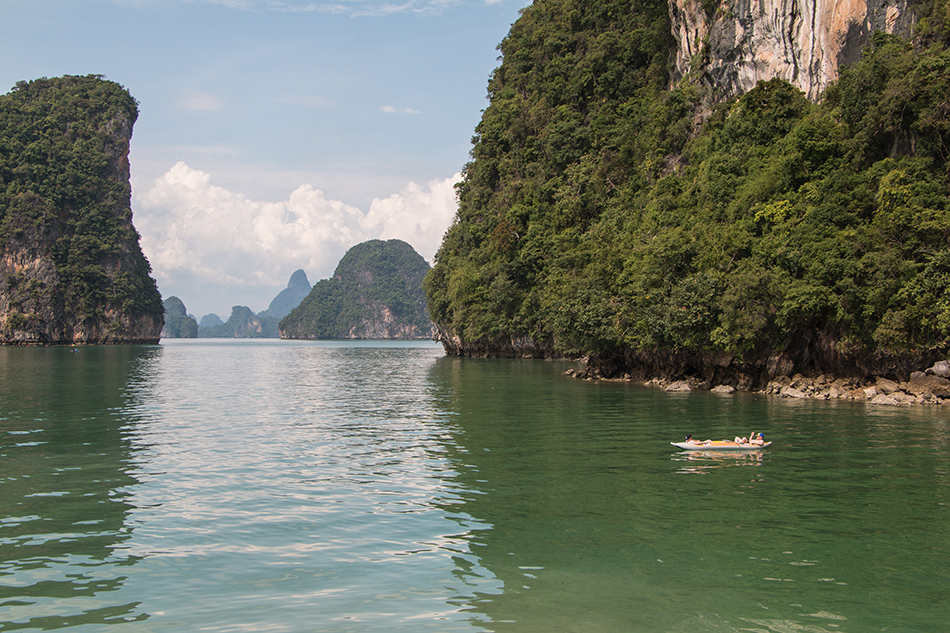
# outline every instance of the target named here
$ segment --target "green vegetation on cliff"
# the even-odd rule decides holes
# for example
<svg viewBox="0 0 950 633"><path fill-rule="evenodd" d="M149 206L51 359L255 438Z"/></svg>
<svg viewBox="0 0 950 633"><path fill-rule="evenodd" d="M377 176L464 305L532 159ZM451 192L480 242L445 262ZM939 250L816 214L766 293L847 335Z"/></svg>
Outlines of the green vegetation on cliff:
<svg viewBox="0 0 950 633"><path fill-rule="evenodd" d="M4 311L3 339L24 342L56 342L158 338L164 307L131 221L128 144L138 112L136 102L125 89L98 76L68 77L19 82L10 93L0 96L0 249L9 258L0 280Z"/></svg>
<svg viewBox="0 0 950 633"><path fill-rule="evenodd" d="M801 92L779 79L763 83L737 100L706 109L703 88L686 79L670 91L666 71L671 44L666 0L621 1L539 0L525 10L500 47L504 59L489 83L490 104L476 130L471 162L465 168L457 220L447 234L425 285L433 318L453 352L465 354L504 349L512 339L531 338L535 354L596 354L604 356L687 358L735 356L755 363L794 347L790 361L802 369L840 370L856 362L945 353L950 345L950 212L948 206L950 143L950 32L946 0L919 7L918 39L912 44L878 33L860 62L845 71L817 105L808 101Z"/></svg>
<svg viewBox="0 0 950 633"><path fill-rule="evenodd" d="M317 282L303 301L280 322L280 337L294 339L430 339L432 325L427 315L425 296L422 289L422 281L430 269L428 263L406 242L392 239L386 241L372 240L353 246L340 261L332 278Z"/></svg>

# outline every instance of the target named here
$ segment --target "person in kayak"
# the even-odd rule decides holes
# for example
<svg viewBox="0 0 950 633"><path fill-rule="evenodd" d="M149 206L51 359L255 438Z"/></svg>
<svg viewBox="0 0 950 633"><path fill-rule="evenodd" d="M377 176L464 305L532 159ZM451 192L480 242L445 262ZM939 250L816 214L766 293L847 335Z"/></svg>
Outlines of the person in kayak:
<svg viewBox="0 0 950 633"><path fill-rule="evenodd" d="M751 444L760 446L765 444L765 442L763 434L761 432L757 434L753 433L748 441Z"/></svg>

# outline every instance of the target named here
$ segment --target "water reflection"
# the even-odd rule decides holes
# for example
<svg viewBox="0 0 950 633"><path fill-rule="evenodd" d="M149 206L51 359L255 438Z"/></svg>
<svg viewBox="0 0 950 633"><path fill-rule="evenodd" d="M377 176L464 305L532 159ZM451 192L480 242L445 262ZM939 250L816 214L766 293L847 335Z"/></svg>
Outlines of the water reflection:
<svg viewBox="0 0 950 633"><path fill-rule="evenodd" d="M687 474L708 474L709 470L737 466L762 466L766 457L766 450L755 450L733 451L695 450L697 451L684 451L673 454L671 458L674 462L686 462L677 468L677 472Z"/></svg>
<svg viewBox="0 0 950 633"><path fill-rule="evenodd" d="M491 631L581 631L659 630L650 624L657 611L642 607L639 624L628 617L637 610L636 588L651 583L652 568L631 564L634 560L653 561L664 557L648 536L653 509L646 500L656 472L655 464L644 468L636 463L637 442L651 443L630 425L630 413L654 417L649 400L635 404L615 398L615 386L582 383L561 377L562 365L527 361L493 361L441 358L433 372L442 382L441 400L453 413L459 437L448 453L457 464L460 484L468 491L464 509L492 528L472 534L472 547L484 567L503 583L499 589L478 592L471 603L485 618Z"/></svg>
<svg viewBox="0 0 950 633"><path fill-rule="evenodd" d="M729 399L567 379L560 363L444 358L438 349L283 343L196 342L142 349L125 358L119 350L0 350L0 492L0 599L2 630L126 622L122 631L271 630L302 631L570 632L847 631L901 630L905 633L939 630L949 617L950 493L947 420L910 411L877 413L864 407L797 403L785 410L778 401L740 395ZM738 428L761 430L777 443L760 454L671 455L669 441L690 432L707 437L731 437ZM99 353L120 355L98 365L90 362Z"/></svg>
<svg viewBox="0 0 950 633"><path fill-rule="evenodd" d="M429 369L443 351L430 345L355 345L296 342L262 344L204 341L166 344L162 361L139 395L140 420L129 430L143 484L135 488L131 519L137 529L124 548L142 559L123 592L145 597L143 607L151 616L150 626L178 630L394 631L399 630L473 631L482 617L469 606L473 595L496 582L471 546L472 535L489 527L466 512L464 500L469 494L446 455L455 440L451 417L430 403Z"/></svg>
<svg viewBox="0 0 950 633"><path fill-rule="evenodd" d="M122 552L121 544L130 538L128 494L136 482L130 465L130 447L122 429L128 421L129 392L140 375L140 368L158 353L158 348L139 346L111 346L78 348L0 348L0 542L0 605L4 612L0 630L27 628L54 628L84 624L126 622L145 618L136 601L116 604L109 596L120 589L137 559Z"/></svg>
<svg viewBox="0 0 950 633"><path fill-rule="evenodd" d="M940 629L950 615L950 605L939 594L950 590L950 527L946 419L937 408L878 412L857 403L793 403L742 394L730 400L699 393L676 397L636 386L566 380L555 363L444 358L434 368L440 404L451 412L458 439L446 448L465 492L463 511L492 528L471 534L471 547L484 567L503 583L500 590L478 592L472 602L493 632L598 631L686 632L897 630L919 633ZM754 452L669 452L669 440L689 431L705 437L732 437L738 428L762 430L777 445Z"/></svg>

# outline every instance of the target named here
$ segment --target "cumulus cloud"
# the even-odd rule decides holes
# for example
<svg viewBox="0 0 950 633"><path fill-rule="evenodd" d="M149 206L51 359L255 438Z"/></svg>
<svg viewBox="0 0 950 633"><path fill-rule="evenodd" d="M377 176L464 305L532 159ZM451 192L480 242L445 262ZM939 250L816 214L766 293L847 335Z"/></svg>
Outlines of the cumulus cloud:
<svg viewBox="0 0 950 633"><path fill-rule="evenodd" d="M401 190L384 199L376 198L371 202L369 212L359 221L362 233L387 239L396 238L412 244L416 251L431 262L440 245L445 232L453 221L457 208L457 200L454 185L461 180L461 173L456 173L452 178L429 181L425 187L412 182Z"/></svg>
<svg viewBox="0 0 950 633"><path fill-rule="evenodd" d="M226 311L233 305L247 305L256 311L263 310L295 269L304 268L312 282L329 277L346 249L365 240L399 238L411 244L422 256L431 261L457 209L454 186L461 174L420 185L412 182L387 198L373 199L367 212L340 201L327 199L321 190L302 184L284 202L257 201L213 184L210 175L180 162L155 181L150 189L134 198L135 223L142 236L141 244L164 296L178 295L192 311ZM213 296L227 305L206 306Z"/></svg>

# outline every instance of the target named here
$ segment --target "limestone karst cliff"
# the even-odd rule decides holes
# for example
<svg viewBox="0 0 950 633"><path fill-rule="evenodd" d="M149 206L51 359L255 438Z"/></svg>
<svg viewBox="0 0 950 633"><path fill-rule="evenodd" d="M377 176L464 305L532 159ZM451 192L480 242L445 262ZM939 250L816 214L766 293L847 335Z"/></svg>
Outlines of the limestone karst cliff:
<svg viewBox="0 0 950 633"><path fill-rule="evenodd" d="M396 239L386 240L372 240L353 246L339 262L332 278L317 282L305 299L280 322L280 337L290 339L430 339L433 333L433 326L427 315L425 296L422 290L422 280L431 267L408 243Z"/></svg>
<svg viewBox="0 0 950 633"><path fill-rule="evenodd" d="M910 4L827 2L802 3L663 0L537 0L525 10L500 45L503 59L488 83L489 104L474 132L471 162L465 166L456 220L446 233L425 286L438 337L449 354L481 356L587 357L589 376L683 379L753 390L797 373L906 379L950 354L950 107L950 0L916 1Z"/></svg>
<svg viewBox="0 0 950 633"><path fill-rule="evenodd" d="M785 80L802 90L811 99L815 99L838 75L839 68L857 61L872 34L877 31L908 36L914 20L905 0L723 0L719 2L696 0L669 0L671 27L676 43L671 81L675 83L692 72L701 74L700 81L719 98L735 97L750 90L760 81L777 78Z"/></svg>
<svg viewBox="0 0 950 633"><path fill-rule="evenodd" d="M131 218L128 152L132 129L138 113L136 102L125 89L96 75L20 82L11 92L0 97L0 342L10 344L51 344L157 342L163 325L163 305Z"/></svg>
<svg viewBox="0 0 950 633"><path fill-rule="evenodd" d="M164 325L161 332L161 338L196 338L198 333L198 325L196 319L192 316L187 314L187 310L181 299L175 296L170 296L164 302Z"/></svg>
<svg viewBox="0 0 950 633"><path fill-rule="evenodd" d="M227 321L212 327L199 327L197 333L198 338L279 338L278 320L263 313L256 316L248 306L232 306L231 315ZM206 322L203 317L202 322Z"/></svg>

